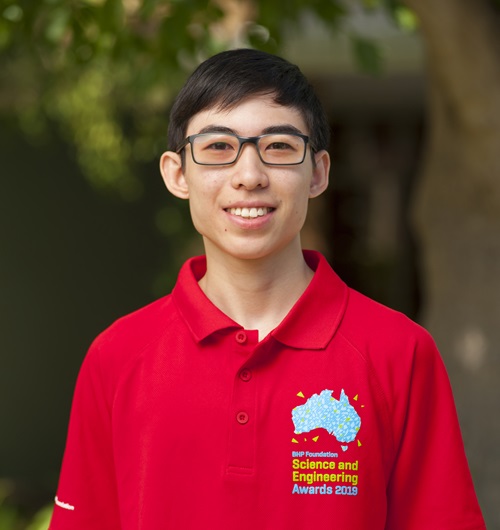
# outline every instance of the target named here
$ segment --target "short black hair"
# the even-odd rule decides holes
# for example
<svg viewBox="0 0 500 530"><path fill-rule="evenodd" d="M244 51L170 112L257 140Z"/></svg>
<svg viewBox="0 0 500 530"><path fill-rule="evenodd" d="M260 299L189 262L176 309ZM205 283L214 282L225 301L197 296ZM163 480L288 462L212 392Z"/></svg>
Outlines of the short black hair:
<svg viewBox="0 0 500 530"><path fill-rule="evenodd" d="M309 82L297 66L280 57L265 52L252 49L237 49L219 53L201 63L191 75L175 100L170 115L168 138L169 149L176 151L185 138L188 125L192 117L203 110L216 107L221 110L232 109L247 98L257 95L272 95L276 104L294 108L300 112L306 123L312 147L315 151L327 149L330 137L330 131L327 118L321 104Z"/></svg>

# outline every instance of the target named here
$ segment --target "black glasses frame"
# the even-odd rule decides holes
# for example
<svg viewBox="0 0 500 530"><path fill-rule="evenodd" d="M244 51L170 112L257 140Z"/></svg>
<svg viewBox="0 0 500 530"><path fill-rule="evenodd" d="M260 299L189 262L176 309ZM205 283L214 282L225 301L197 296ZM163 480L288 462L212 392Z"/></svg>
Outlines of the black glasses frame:
<svg viewBox="0 0 500 530"><path fill-rule="evenodd" d="M200 133L187 136L175 152L178 154L189 144L191 145L191 154L193 162L198 165L211 166L223 166L235 164L240 155L243 144L248 143L255 145L259 158L265 165L274 166L288 166L299 165L303 163L305 159L308 144L309 144L313 152L315 151L310 141L309 136L299 133L291 132L263 134L259 136L247 137L241 136L231 133L220 133L215 132L211 133ZM194 156L193 141L198 137L212 135L216 134L222 134L226 136L230 136L236 138L239 142L238 150L233 161L221 163L202 163L197 161ZM304 142L304 152L301 160L293 163L270 163L263 160L258 144L261 139L270 136L274 136L278 134L285 134L301 138Z"/></svg>

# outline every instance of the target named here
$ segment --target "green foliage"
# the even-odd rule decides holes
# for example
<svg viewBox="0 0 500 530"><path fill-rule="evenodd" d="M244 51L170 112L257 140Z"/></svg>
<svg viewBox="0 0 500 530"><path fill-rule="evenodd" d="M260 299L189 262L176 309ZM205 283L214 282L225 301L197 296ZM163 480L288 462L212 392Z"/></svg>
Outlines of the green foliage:
<svg viewBox="0 0 500 530"><path fill-rule="evenodd" d="M347 14L345 2L338 0L289 0L282 2L263 0L144 0L135 2L127 0L39 0L0 0L0 55L3 67L0 73L0 106L4 101L18 115L21 128L38 139L49 131L48 123L57 122L90 183L100 190L117 190L124 199L133 200L141 195L141 181L136 177L135 163L157 158L165 147L163 139L167 128L166 118L171 101L187 75L201 60L221 50L237 46L250 46L276 52L286 31L299 31L304 14L311 12L335 32ZM372 74L380 72L382 61L375 43L356 35L353 39L353 52L361 68ZM376 9L395 0L359 0L366 9ZM398 19L404 26L412 25L406 9L399 12ZM248 14L234 25L235 6Z"/></svg>
<svg viewBox="0 0 500 530"><path fill-rule="evenodd" d="M414 13L409 9L403 6L398 6L392 11L395 19L400 27L405 30L410 31L415 31L418 27L418 19Z"/></svg>
<svg viewBox="0 0 500 530"><path fill-rule="evenodd" d="M363 38L356 37L352 37L352 45L357 60L363 71L367 72L373 75L376 75L380 73L382 69L382 60L379 48L371 41Z"/></svg>
<svg viewBox="0 0 500 530"><path fill-rule="evenodd" d="M148 0L139 4L117 0L84 0L69 3L63 0L44 0L40 2L3 0L0 5L0 50L5 68L0 80L3 84L0 99L13 99L14 105L10 107L18 114L21 125L29 133L36 135L44 134L47 129L43 124L46 120L57 122L75 150L75 154L90 182L97 188L118 190L125 199L132 199L140 195L141 185L134 173L134 161L157 155L160 135L165 135L166 119L162 120L162 129L151 130L143 121L159 125L158 114L165 113L171 98L185 77L184 71L197 63L199 54L210 54L222 48L209 31L210 26L222 18L223 12L214 4L202 9L202 2L165 2ZM128 116L130 127L124 127L123 116ZM153 147L145 150L146 141Z"/></svg>
<svg viewBox="0 0 500 530"><path fill-rule="evenodd" d="M0 530L12 530L18 526L19 517L17 512L14 508L6 506L0 506Z"/></svg>
<svg viewBox="0 0 500 530"><path fill-rule="evenodd" d="M35 514L31 520L26 520L15 507L0 505L0 530L48 530L49 525L53 510L52 505L45 507Z"/></svg>
<svg viewBox="0 0 500 530"><path fill-rule="evenodd" d="M269 37L268 40L255 40L251 43L261 48L276 48L279 44L284 33L291 26L297 29L304 13L308 12L313 13L333 29L335 29L340 21L347 15L347 11L343 3L336 0L324 1L326 0L289 0L286 2L270 2L267 0L259 0L255 2L258 14L255 23L266 29L266 33Z"/></svg>
<svg viewBox="0 0 500 530"><path fill-rule="evenodd" d="M37 512L30 520L22 514L20 509L9 501L14 489L14 485L11 481L4 479L0 479L0 530L47 530L49 525L53 509L53 505L46 506Z"/></svg>
<svg viewBox="0 0 500 530"><path fill-rule="evenodd" d="M47 113L60 122L68 136L78 148L76 154L79 163L93 185L97 188L115 187L125 199L133 199L140 194L140 183L130 168L131 145L129 140L125 137L118 121L116 108L110 96L113 87L104 68L94 68L85 70L77 78L77 82L64 84L51 91L46 103Z"/></svg>
<svg viewBox="0 0 500 530"><path fill-rule="evenodd" d="M14 528L18 519L18 513L15 507L11 506L6 503L6 500L10 494L12 489L12 486L10 482L4 479L0 479L0 530L10 530Z"/></svg>
<svg viewBox="0 0 500 530"><path fill-rule="evenodd" d="M25 530L47 530L51 519L54 506L50 505L45 507L35 514L35 515L31 521L28 525Z"/></svg>

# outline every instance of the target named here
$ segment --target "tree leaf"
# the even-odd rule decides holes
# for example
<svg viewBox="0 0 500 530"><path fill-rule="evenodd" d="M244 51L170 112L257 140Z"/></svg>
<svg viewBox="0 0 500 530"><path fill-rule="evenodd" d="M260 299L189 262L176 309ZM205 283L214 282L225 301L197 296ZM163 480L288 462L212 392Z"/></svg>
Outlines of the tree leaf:
<svg viewBox="0 0 500 530"><path fill-rule="evenodd" d="M351 44L356 62L363 71L372 75L377 75L381 73L382 69L382 59L380 47L370 40L356 36L351 36Z"/></svg>
<svg viewBox="0 0 500 530"><path fill-rule="evenodd" d="M419 23L418 18L414 12L408 8L403 6L398 6L393 13L395 19L399 27L406 31L412 32L417 30Z"/></svg>
<svg viewBox="0 0 500 530"><path fill-rule="evenodd" d="M52 43L57 44L62 40L70 26L69 24L70 20L70 12L67 7L61 6L52 10L50 18L45 28L44 34L47 40Z"/></svg>

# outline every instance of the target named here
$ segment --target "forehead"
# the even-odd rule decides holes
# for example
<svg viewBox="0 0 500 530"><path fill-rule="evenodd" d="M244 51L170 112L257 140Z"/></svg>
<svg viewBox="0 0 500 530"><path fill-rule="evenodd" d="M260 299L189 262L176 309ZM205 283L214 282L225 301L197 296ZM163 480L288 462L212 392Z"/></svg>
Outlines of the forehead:
<svg viewBox="0 0 500 530"><path fill-rule="evenodd" d="M304 134L308 134L306 123L300 111L294 107L285 106L275 103L271 95L251 97L228 109L222 109L217 105L195 114L188 123L187 135L196 134L204 130L220 127L229 128L238 135L253 136L261 134L265 130L271 127L289 125L297 129Z"/></svg>

